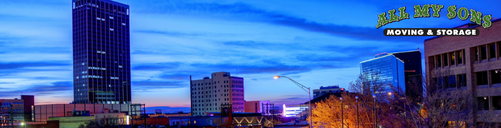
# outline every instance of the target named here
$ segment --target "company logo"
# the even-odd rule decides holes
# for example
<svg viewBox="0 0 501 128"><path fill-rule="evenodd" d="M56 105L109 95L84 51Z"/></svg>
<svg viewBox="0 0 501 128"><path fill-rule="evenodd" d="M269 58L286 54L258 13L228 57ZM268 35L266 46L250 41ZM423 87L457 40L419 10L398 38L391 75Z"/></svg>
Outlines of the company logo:
<svg viewBox="0 0 501 128"><path fill-rule="evenodd" d="M387 36L477 36L479 33L478 29L472 28L386 28L383 33ZM492 23L492 15L484 15L480 12L473 9L469 9L469 10L465 7L457 8L455 4L451 6L447 7L447 17L450 19L458 18L463 21L468 19L472 22L482 26L483 28L487 28L491 27ZM406 7L400 7L398 10L398 16L395 14L397 10L393 9L388 11L388 17L386 11L378 15L378 22L375 28L379 28L390 23L397 22L406 19L410 19L409 15L406 11ZM432 16L438 18L440 17L440 11L444 10L444 5L430 4L432 5L426 4L422 6L420 5L414 5L414 18L428 18ZM431 7L432 12L429 11Z"/></svg>

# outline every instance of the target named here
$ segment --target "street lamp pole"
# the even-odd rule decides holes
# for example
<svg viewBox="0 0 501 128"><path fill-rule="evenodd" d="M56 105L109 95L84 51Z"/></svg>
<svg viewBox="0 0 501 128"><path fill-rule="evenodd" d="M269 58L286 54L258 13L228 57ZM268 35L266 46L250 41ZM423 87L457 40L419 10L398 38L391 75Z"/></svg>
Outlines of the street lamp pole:
<svg viewBox="0 0 501 128"><path fill-rule="evenodd" d="M297 85L302 89L308 93L309 95L309 100L308 98L309 105L309 109L308 107L309 111L310 123L309 128L312 128L313 123L312 122L312 117L313 119L312 114L311 99L311 92L310 87L307 87L292 79L286 76L274 76L274 79L277 79L281 77L284 77L288 79Z"/></svg>
<svg viewBox="0 0 501 128"><path fill-rule="evenodd" d="M374 115L375 119L375 123L373 124L375 124L375 128L377 128L377 111L376 100L376 96L377 95L373 94L374 104L374 108L375 114Z"/></svg>
<svg viewBox="0 0 501 128"><path fill-rule="evenodd" d="M341 104L341 108L342 112L341 116L342 124L341 122L342 127L340 128L344 128L344 121L343 117L344 119L343 114L344 114L343 109L343 97L340 97Z"/></svg>
<svg viewBox="0 0 501 128"><path fill-rule="evenodd" d="M357 111L357 128L359 128L359 116L358 103L359 97L357 96L355 97L356 101L356 107L357 105L356 109L357 107L356 113Z"/></svg>

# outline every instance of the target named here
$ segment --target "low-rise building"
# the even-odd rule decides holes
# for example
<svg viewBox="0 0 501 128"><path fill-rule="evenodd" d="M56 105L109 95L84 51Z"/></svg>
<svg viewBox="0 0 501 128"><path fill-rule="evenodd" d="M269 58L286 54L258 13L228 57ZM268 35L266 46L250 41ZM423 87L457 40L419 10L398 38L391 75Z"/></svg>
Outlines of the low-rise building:
<svg viewBox="0 0 501 128"><path fill-rule="evenodd" d="M0 99L0 125L8 125L19 124L20 122L31 121L32 121L31 109L34 104L34 96L32 95L21 95L21 99L16 98L10 99Z"/></svg>
<svg viewBox="0 0 501 128"><path fill-rule="evenodd" d="M339 85L336 85L332 86L325 86L327 87L322 86L318 89L314 89L313 92L313 97L314 99L328 93L333 93L342 92L346 89L342 88L340 88Z"/></svg>
<svg viewBox="0 0 501 128"><path fill-rule="evenodd" d="M267 109L265 109L270 107L266 107L270 105L270 101L245 101L245 112L252 113L262 113L266 112Z"/></svg>

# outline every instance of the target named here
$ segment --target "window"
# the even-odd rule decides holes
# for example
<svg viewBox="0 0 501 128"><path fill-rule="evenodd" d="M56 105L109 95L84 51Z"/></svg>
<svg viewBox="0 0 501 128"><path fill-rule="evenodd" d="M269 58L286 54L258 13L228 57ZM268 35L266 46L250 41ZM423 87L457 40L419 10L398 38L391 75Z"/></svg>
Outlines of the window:
<svg viewBox="0 0 501 128"><path fill-rule="evenodd" d="M442 67L441 63L442 59L441 61L441 55L438 55L437 58L437 67Z"/></svg>
<svg viewBox="0 0 501 128"><path fill-rule="evenodd" d="M477 97L478 109L479 110L488 110L489 108L488 101L488 97Z"/></svg>
<svg viewBox="0 0 501 128"><path fill-rule="evenodd" d="M443 59L444 66L448 66L448 64L447 53L443 54L442 53Z"/></svg>
<svg viewBox="0 0 501 128"><path fill-rule="evenodd" d="M456 76L454 75L450 75L452 76L448 76L448 78L446 80L446 87L449 88L455 88L456 86Z"/></svg>
<svg viewBox="0 0 501 128"><path fill-rule="evenodd" d="M481 58L482 60L487 59L487 47L485 46L480 46L481 54Z"/></svg>
<svg viewBox="0 0 501 128"><path fill-rule="evenodd" d="M437 85L438 89L442 89L444 84L444 82L443 77L439 77L437 83L438 81Z"/></svg>
<svg viewBox="0 0 501 128"><path fill-rule="evenodd" d="M492 100L493 109L497 110L501 110L501 96L494 96L493 95Z"/></svg>
<svg viewBox="0 0 501 128"><path fill-rule="evenodd" d="M109 16L109 19L113 19L115 17Z"/></svg>
<svg viewBox="0 0 501 128"><path fill-rule="evenodd" d="M113 28L109 28L110 31L114 31L114 29Z"/></svg>
<svg viewBox="0 0 501 128"><path fill-rule="evenodd" d="M126 24L124 23L121 24L124 26L126 26Z"/></svg>
<svg viewBox="0 0 501 128"><path fill-rule="evenodd" d="M455 56L455 52L453 52L449 53L450 58L449 56L450 60L451 66L454 65L455 65L455 61L456 57Z"/></svg>
<svg viewBox="0 0 501 128"><path fill-rule="evenodd" d="M457 60L458 64L462 64L463 60L463 50L461 50L457 52L457 58L458 56Z"/></svg>
<svg viewBox="0 0 501 128"><path fill-rule="evenodd" d="M477 81L477 85L487 85L488 83L487 71L482 71L484 72L476 72Z"/></svg>
<svg viewBox="0 0 501 128"><path fill-rule="evenodd" d="M491 70L491 80L492 84L501 83L501 70Z"/></svg>
<svg viewBox="0 0 501 128"><path fill-rule="evenodd" d="M466 74L459 74L458 77L459 87L466 87Z"/></svg>
<svg viewBox="0 0 501 128"><path fill-rule="evenodd" d="M495 58L496 57L495 44L489 44L489 58Z"/></svg>

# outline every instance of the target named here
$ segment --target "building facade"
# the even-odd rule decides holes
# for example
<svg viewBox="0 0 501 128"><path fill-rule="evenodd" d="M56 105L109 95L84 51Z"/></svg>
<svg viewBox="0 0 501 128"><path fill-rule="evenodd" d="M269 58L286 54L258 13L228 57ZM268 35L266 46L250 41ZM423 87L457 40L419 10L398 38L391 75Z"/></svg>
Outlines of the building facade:
<svg viewBox="0 0 501 128"><path fill-rule="evenodd" d="M191 110L193 116L206 116L208 112L221 112L221 105L227 104L231 104L233 112L245 112L244 97L244 79L241 77L230 76L230 72L216 72L211 74L211 78L207 77L199 80L191 80L190 76L191 92Z"/></svg>
<svg viewBox="0 0 501 128"><path fill-rule="evenodd" d="M344 91L344 88L339 88L339 86L337 85L333 85L335 86L325 86L327 87L322 86L318 89L314 89L313 91L314 95L313 93L314 98L313 99L317 98L325 94L332 93L340 92Z"/></svg>
<svg viewBox="0 0 501 128"><path fill-rule="evenodd" d="M288 104L290 105L283 104L282 109L283 110L282 115L284 117L302 117L306 119L306 115L307 116L309 112L308 111L308 107L310 107L306 104Z"/></svg>
<svg viewBox="0 0 501 128"><path fill-rule="evenodd" d="M384 54L382 55L376 55L376 57L375 58L360 62L361 68L361 73L365 75L375 75L379 76L380 82L384 82L389 83L392 85L391 87L396 90L400 90L405 93L405 78L404 61L396 57L395 55L391 54ZM388 91L393 91L391 90L385 90ZM372 76L368 76L366 77L370 77Z"/></svg>
<svg viewBox="0 0 501 128"><path fill-rule="evenodd" d="M493 120L482 120L485 115L479 113L494 113L493 115L501 114L501 40L501 21L498 19L492 21L492 27L485 29L481 26L470 24L463 25L457 28L474 28L478 29L479 36L449 36L437 37L425 40L424 44L425 48L425 57L426 75L428 79L432 79L428 84L433 81L438 85L435 89L441 90L458 91L467 91L475 101L478 106L477 111L475 111L476 116L471 119L476 123L501 122L500 118L496 117L486 117Z"/></svg>
<svg viewBox="0 0 501 128"><path fill-rule="evenodd" d="M10 127L11 122L15 123L27 121L32 121L32 107L34 104L34 96L32 95L21 95L21 99L16 98L12 99L0 99L0 125L9 125Z"/></svg>
<svg viewBox="0 0 501 128"><path fill-rule="evenodd" d="M72 5L73 41L73 65L74 103L81 103L116 104L126 104L131 102L131 96L130 53L130 41L129 18L129 6L124 4L108 0L73 0Z"/></svg>
<svg viewBox="0 0 501 128"><path fill-rule="evenodd" d="M268 113L270 112L266 112L267 108L270 108L266 106L272 105L270 103L270 101L245 101L245 112L254 113L264 113L264 112Z"/></svg>
<svg viewBox="0 0 501 128"><path fill-rule="evenodd" d="M144 104L48 104L46 105L35 105L32 110L33 114L34 121L39 122L45 122L50 120L50 118L61 117L89 116L95 116L96 114L111 113L122 113L129 116L138 116L145 113L144 108L145 110Z"/></svg>
<svg viewBox="0 0 501 128"><path fill-rule="evenodd" d="M422 69L422 59L421 55L422 55L421 51L418 49L419 50L407 51L403 52L389 53L395 56L404 62L405 86L405 92L407 97L412 99L417 102L421 102L423 95L422 74L423 74Z"/></svg>

